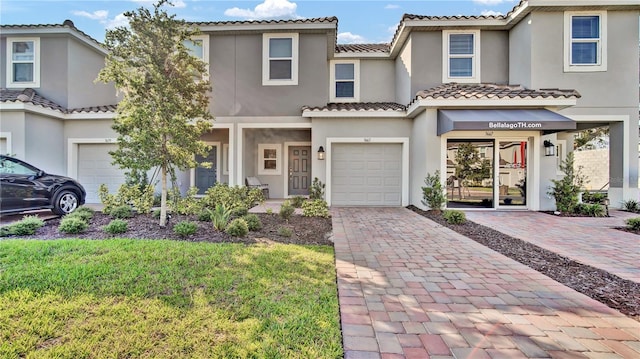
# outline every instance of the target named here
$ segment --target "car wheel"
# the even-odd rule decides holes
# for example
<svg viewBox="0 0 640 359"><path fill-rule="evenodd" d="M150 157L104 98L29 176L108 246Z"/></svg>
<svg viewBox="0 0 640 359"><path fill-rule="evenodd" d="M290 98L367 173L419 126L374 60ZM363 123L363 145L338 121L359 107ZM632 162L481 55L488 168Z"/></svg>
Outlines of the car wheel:
<svg viewBox="0 0 640 359"><path fill-rule="evenodd" d="M65 215L70 213L74 211L78 207L79 199L77 194L69 190L62 190L55 196L55 200L53 206L53 213L60 215Z"/></svg>

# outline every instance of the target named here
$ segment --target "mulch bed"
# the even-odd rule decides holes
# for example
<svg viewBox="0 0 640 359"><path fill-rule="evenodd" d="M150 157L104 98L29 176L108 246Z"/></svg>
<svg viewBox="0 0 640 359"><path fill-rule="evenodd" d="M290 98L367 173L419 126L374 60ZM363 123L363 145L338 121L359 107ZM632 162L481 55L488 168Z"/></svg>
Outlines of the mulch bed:
<svg viewBox="0 0 640 359"><path fill-rule="evenodd" d="M196 216L173 215L165 228L159 226L159 220L155 219L150 215L137 215L127 220L129 230L118 237L154 239L163 239L182 240L196 242L235 243L243 243L248 244L271 241L290 244L313 245L325 245L334 246L330 239L332 228L331 219L318 217L304 217L300 215L294 215L286 222L276 214L256 213L262 223L262 230L251 232L245 237L233 237L223 232L216 231L210 222L198 222ZM45 226L39 229L35 235L20 238L49 239L74 238L97 239L106 239L115 237L105 232L102 228L110 222L113 218L99 212L95 212L89 227L85 232L76 235L64 234L57 230L60 220L59 218L46 221ZM184 219L198 223L198 231L193 235L183 238L173 232L173 226ZM287 227L291 229L292 233L291 237L285 237L278 234L279 227Z"/></svg>
<svg viewBox="0 0 640 359"><path fill-rule="evenodd" d="M640 321L640 284L624 279L600 269L580 263L516 238L509 236L490 228L468 220L462 225L452 225L447 223L441 215L432 211L424 211L414 206L408 206L410 210L430 219L506 256L532 268L537 271L567 286L631 317Z"/></svg>

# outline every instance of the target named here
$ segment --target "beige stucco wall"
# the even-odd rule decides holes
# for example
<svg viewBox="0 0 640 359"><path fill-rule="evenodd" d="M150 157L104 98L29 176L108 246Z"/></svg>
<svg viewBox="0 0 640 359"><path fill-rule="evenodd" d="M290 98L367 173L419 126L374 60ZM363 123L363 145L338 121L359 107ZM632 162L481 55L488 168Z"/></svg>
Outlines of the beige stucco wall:
<svg viewBox="0 0 640 359"><path fill-rule="evenodd" d="M574 151L574 165L576 169L582 167L581 172L587 177L588 181L584 187L588 190L599 190L609 183L609 149L592 149L594 150Z"/></svg>

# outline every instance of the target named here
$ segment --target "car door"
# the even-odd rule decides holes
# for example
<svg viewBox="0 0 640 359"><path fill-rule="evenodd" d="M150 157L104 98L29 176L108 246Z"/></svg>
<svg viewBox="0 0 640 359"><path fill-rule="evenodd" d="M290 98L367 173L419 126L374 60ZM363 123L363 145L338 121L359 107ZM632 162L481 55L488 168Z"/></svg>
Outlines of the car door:
<svg viewBox="0 0 640 359"><path fill-rule="evenodd" d="M3 158L0 162L0 209L2 212L24 210L35 208L41 208L47 206L48 202L48 192L46 186L37 181L39 170L14 159L10 158Z"/></svg>

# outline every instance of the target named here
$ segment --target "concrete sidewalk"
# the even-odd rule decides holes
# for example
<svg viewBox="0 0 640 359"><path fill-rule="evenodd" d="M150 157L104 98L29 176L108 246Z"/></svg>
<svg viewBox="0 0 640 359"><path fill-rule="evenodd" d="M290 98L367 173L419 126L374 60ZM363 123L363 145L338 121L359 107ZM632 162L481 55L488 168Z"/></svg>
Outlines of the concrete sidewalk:
<svg viewBox="0 0 640 359"><path fill-rule="evenodd" d="M401 208L333 208L332 212L342 329L346 358L640 358L640 323L529 268L408 210Z"/></svg>

